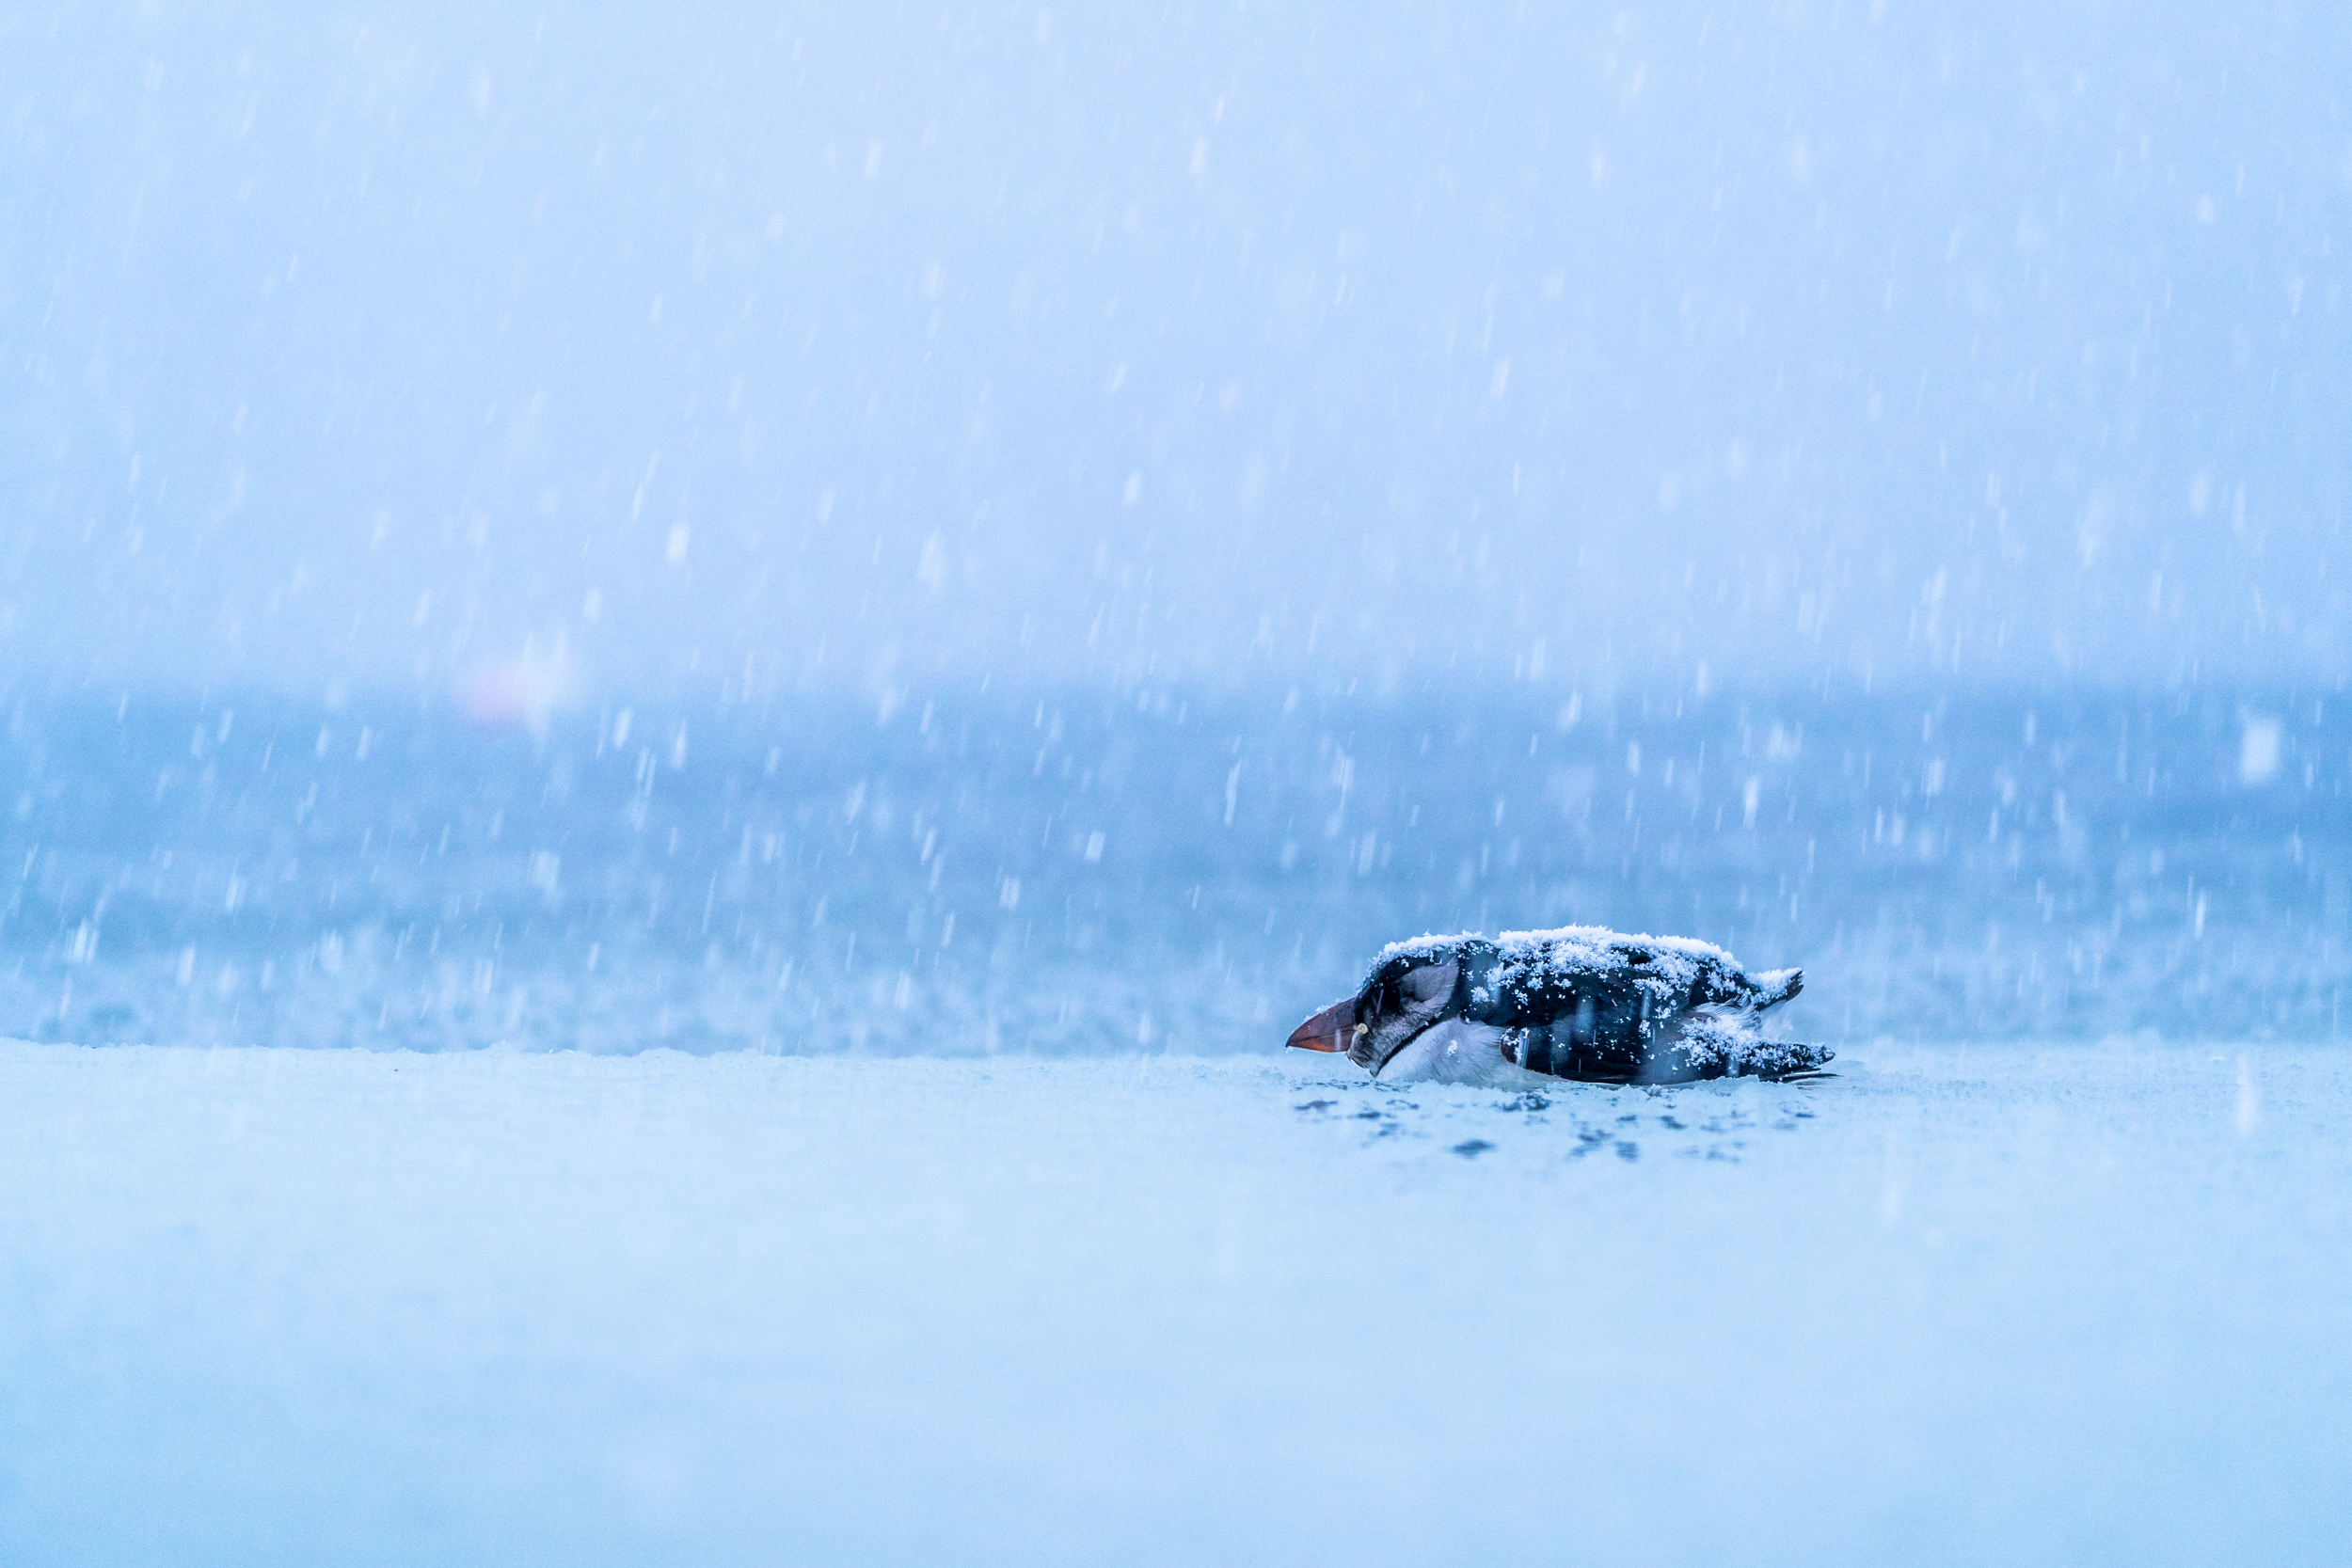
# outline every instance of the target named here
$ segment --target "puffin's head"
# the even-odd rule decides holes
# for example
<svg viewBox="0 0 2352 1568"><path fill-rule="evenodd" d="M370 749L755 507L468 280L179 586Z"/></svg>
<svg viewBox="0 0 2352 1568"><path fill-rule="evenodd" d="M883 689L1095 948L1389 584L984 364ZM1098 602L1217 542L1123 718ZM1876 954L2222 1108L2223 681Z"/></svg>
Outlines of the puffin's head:
<svg viewBox="0 0 2352 1568"><path fill-rule="evenodd" d="M1291 1035L1288 1046L1326 1052L1345 1052L1351 1060L1376 1075L1387 1063L1422 1033L1452 1014L1463 957L1452 948L1441 948L1397 955L1377 966L1359 992L1318 1011Z"/></svg>

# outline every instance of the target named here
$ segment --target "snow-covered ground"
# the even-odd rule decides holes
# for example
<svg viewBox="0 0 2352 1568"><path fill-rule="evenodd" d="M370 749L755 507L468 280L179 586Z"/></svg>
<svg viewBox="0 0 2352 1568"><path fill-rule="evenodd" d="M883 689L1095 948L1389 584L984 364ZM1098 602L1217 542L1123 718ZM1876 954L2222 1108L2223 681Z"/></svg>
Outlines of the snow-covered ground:
<svg viewBox="0 0 2352 1568"><path fill-rule="evenodd" d="M1485 1089L1375 1086L1323 1057L875 1059L0 1046L0 1554L12 1563L267 1562L2320 1562L2352 1556L2352 1055L2320 1044L1853 1047L1820 1084L1556 1090L1540 1105Z"/></svg>

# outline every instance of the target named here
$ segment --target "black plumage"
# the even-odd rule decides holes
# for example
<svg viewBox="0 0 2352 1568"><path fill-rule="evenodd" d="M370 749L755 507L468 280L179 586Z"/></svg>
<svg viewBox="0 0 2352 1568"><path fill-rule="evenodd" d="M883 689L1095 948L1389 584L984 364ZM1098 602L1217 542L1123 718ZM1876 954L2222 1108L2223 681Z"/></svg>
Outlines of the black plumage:
<svg viewBox="0 0 2352 1568"><path fill-rule="evenodd" d="M1294 1035L1292 1043L1341 1051L1376 1073L1427 1030L1454 1020L1493 1037L1502 1061L1549 1076L1596 1082L1674 1082L1745 1073L1780 1078L1817 1069L1834 1054L1824 1048L1762 1039L1759 1015L1798 994L1803 977L1794 969L1752 976L1722 949L1686 939L1627 936L1595 927L1570 927L1555 931L1422 939L1385 949L1357 996L1324 1010Z"/></svg>

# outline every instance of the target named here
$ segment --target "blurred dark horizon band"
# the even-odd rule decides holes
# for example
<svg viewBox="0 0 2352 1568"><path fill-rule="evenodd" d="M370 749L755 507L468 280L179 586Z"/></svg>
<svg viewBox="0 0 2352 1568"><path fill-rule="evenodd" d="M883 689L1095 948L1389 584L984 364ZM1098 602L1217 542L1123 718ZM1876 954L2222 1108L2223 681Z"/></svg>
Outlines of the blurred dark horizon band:
<svg viewBox="0 0 2352 1568"><path fill-rule="evenodd" d="M1425 930L1526 928L1576 922L1703 936L1760 965L1803 965L1810 979L1788 1026L1808 1039L2340 1037L2352 895L2352 721L2340 688L1609 697L1551 687L1392 698L1158 686L1020 690L961 683L887 695L589 707L490 728L454 701L330 704L269 692L9 694L0 752L0 864L18 873L0 914L0 1035L88 1041L443 1049L937 1053L1271 1051L1303 1012L1349 988L1381 943Z"/></svg>

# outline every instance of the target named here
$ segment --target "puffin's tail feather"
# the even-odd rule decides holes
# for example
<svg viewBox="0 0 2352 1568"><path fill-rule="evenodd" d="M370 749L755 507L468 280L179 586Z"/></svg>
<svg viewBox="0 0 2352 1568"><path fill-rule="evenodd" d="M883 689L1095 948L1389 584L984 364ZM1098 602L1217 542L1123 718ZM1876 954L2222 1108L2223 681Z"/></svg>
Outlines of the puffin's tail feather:
<svg viewBox="0 0 2352 1568"><path fill-rule="evenodd" d="M1760 988L1762 995L1756 1006L1758 1011L1776 1006L1795 997L1803 990L1803 974L1801 969L1791 968L1755 975L1750 978Z"/></svg>

